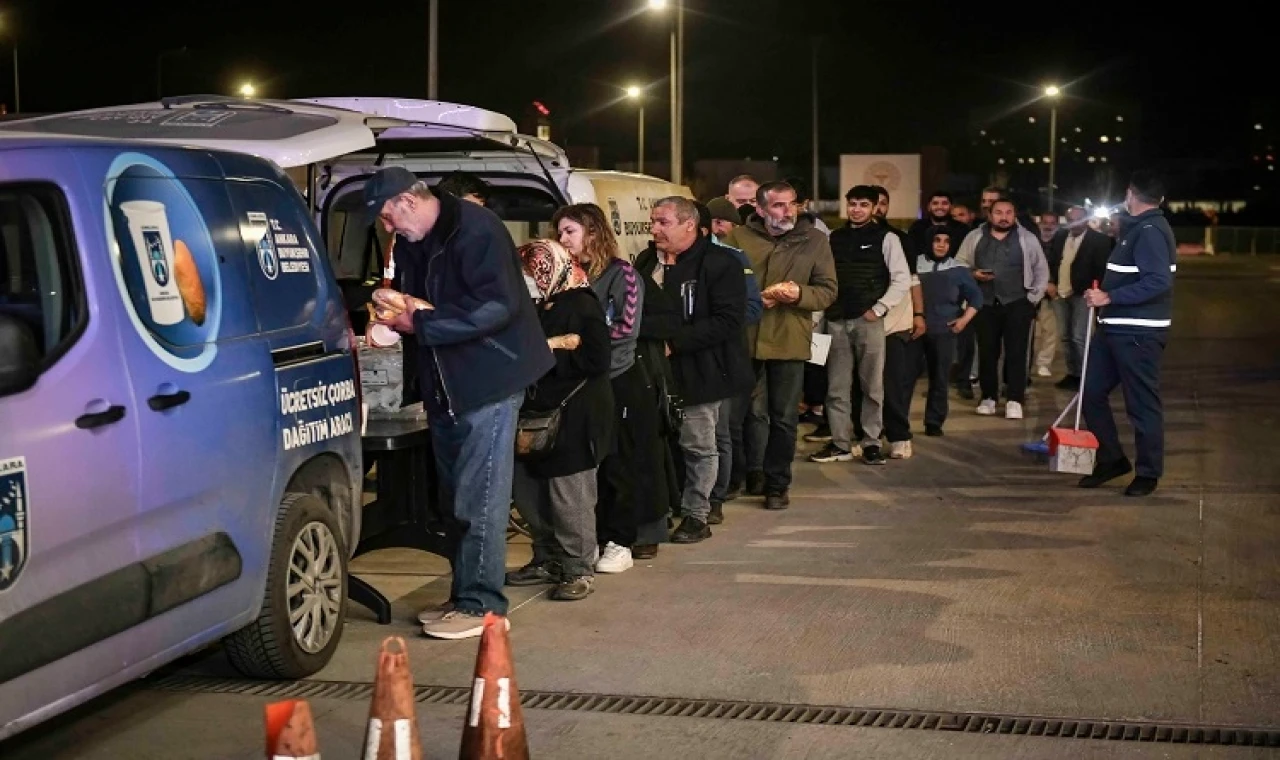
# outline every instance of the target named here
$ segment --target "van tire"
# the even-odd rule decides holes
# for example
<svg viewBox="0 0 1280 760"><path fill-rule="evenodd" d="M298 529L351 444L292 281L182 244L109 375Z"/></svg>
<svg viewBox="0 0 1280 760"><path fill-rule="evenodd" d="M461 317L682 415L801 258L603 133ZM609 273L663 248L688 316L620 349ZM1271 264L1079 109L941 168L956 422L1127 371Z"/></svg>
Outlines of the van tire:
<svg viewBox="0 0 1280 760"><path fill-rule="evenodd" d="M224 647L231 664L244 675L255 678L276 679L297 679L315 674L329 662L341 638L347 603L347 553L337 519L320 499L311 494L289 493L282 499L276 522L261 612L254 622L224 639ZM308 651L297 640L289 620L290 608L288 588L295 545L306 534L309 538L326 534L334 543L339 580L336 624L328 638L316 652Z"/></svg>

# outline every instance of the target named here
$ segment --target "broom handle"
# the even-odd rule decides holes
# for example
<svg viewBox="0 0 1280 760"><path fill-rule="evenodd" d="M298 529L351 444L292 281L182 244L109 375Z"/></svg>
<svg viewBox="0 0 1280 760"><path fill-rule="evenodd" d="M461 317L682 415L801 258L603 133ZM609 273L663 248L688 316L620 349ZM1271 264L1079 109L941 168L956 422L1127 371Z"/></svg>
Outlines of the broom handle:
<svg viewBox="0 0 1280 760"><path fill-rule="evenodd" d="M1091 341L1093 335L1095 308L1091 306L1089 310L1085 346L1081 374L1081 383L1076 399L1082 399L1086 381ZM1077 403L1074 429L1078 432L1080 427L1083 403ZM1098 280L1093 280L1092 289L1098 289L1099 285Z"/></svg>

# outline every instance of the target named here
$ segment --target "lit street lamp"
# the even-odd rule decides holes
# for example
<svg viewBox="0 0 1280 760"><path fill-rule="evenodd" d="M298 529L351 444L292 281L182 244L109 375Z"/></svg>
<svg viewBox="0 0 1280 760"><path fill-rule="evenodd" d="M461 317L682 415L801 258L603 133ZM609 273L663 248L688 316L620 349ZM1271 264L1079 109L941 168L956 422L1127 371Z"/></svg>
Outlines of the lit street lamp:
<svg viewBox="0 0 1280 760"><path fill-rule="evenodd" d="M671 33L670 67L671 89L671 180L675 184L682 184L682 160L683 70L684 11L684 0L674 0L676 16ZM666 0L648 0L648 7L652 10L665 11L671 3Z"/></svg>
<svg viewBox="0 0 1280 760"><path fill-rule="evenodd" d="M1061 89L1055 85L1050 85L1044 88L1044 96L1050 99L1051 103L1049 172L1048 191L1048 212L1056 214L1054 205L1056 170L1056 148L1057 144L1056 129L1057 101L1061 94Z"/></svg>
<svg viewBox="0 0 1280 760"><path fill-rule="evenodd" d="M256 92L256 88L252 83L246 82L240 88L239 93L245 98L252 98Z"/></svg>
<svg viewBox="0 0 1280 760"><path fill-rule="evenodd" d="M643 92L642 88L633 85L626 89L626 94L628 98L638 103L638 141L637 164L637 173L644 174L644 168L645 118L645 112L642 98Z"/></svg>

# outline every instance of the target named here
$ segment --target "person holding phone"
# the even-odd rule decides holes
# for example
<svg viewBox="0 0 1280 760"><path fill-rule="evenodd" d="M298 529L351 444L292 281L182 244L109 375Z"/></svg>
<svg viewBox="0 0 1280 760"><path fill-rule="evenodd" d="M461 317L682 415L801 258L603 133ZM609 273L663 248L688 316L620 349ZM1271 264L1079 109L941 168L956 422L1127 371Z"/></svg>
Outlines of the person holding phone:
<svg viewBox="0 0 1280 760"><path fill-rule="evenodd" d="M1036 306L1044 296L1049 280L1048 264L1038 237L1018 223L1015 203L1005 197L992 202L987 221L966 236L956 257L958 261L971 268L982 292L984 307L978 314L975 323L978 339L979 371L982 400L976 411L981 415L996 415L1000 383L1000 361L1003 356L1007 372L1007 399L1005 414L1006 419L1022 419L1027 381L1027 364L1031 330Z"/></svg>

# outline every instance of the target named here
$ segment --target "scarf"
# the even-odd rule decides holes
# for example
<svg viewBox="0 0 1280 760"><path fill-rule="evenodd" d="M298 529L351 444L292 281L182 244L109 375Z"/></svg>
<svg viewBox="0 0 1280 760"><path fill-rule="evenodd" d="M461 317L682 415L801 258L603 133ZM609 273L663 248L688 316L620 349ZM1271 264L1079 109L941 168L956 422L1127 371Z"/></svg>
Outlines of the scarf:
<svg viewBox="0 0 1280 760"><path fill-rule="evenodd" d="M543 298L548 299L567 290L590 287L589 277L576 258L570 254L556 241L544 239L538 239L521 246L519 252L525 270L532 279Z"/></svg>

